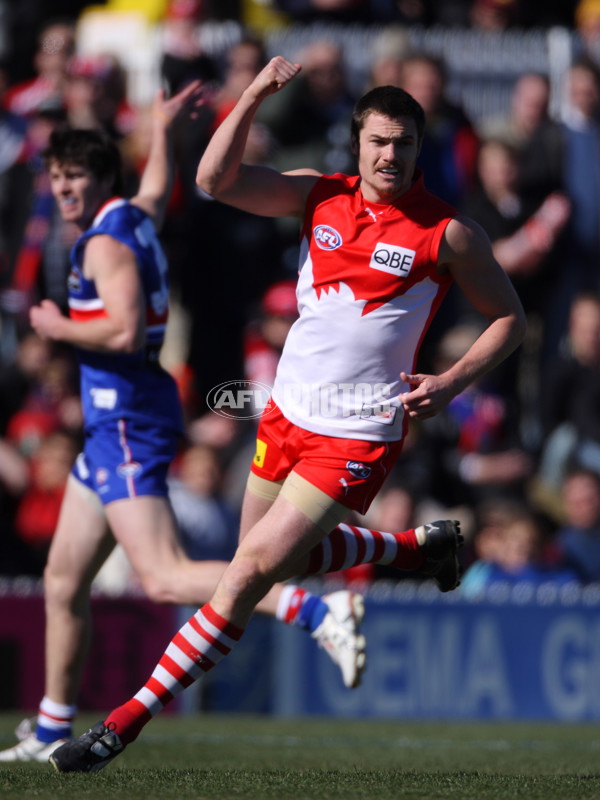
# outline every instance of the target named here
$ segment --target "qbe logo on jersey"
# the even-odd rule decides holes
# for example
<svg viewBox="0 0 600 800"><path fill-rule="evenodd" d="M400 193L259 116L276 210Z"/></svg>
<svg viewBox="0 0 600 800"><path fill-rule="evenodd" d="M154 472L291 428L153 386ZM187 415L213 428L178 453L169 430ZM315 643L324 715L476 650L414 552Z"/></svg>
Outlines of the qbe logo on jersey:
<svg viewBox="0 0 600 800"><path fill-rule="evenodd" d="M341 235L332 227L328 225L319 225L314 228L313 233L314 239L317 245L320 249L329 251L334 250L341 246L343 242Z"/></svg>
<svg viewBox="0 0 600 800"><path fill-rule="evenodd" d="M416 255L416 251L398 246L381 242L378 242L372 254L369 266L372 268L405 278L410 272Z"/></svg>

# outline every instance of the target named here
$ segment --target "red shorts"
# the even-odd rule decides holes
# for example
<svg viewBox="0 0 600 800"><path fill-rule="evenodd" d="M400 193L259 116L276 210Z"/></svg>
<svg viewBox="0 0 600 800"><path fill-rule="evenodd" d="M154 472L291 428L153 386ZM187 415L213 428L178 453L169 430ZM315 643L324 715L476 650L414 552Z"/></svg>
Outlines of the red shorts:
<svg viewBox="0 0 600 800"><path fill-rule="evenodd" d="M254 474L269 481L283 481L292 470L341 504L360 513L366 512L400 454L403 441L387 442L375 442L326 436L306 431L287 420L278 407L271 402L274 409L262 417L258 428L256 450L251 469Z"/></svg>

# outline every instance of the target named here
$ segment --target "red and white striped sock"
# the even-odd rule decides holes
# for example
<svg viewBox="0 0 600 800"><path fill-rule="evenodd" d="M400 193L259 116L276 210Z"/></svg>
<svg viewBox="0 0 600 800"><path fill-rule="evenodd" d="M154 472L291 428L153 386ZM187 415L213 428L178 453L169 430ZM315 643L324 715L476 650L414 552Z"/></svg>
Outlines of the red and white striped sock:
<svg viewBox="0 0 600 800"><path fill-rule="evenodd" d="M111 722L124 744L132 742L147 723L175 697L205 673L209 671L228 654L243 634L243 629L232 624L215 612L207 603L195 613L173 638L144 687L130 700L110 713L105 722L108 726Z"/></svg>
<svg viewBox="0 0 600 800"><path fill-rule="evenodd" d="M305 574L321 574L343 570L362 564L375 564L390 565L400 570L411 571L419 569L423 564L425 559L415 529L411 529L397 533L389 533L345 524L341 524L309 552L309 566Z"/></svg>

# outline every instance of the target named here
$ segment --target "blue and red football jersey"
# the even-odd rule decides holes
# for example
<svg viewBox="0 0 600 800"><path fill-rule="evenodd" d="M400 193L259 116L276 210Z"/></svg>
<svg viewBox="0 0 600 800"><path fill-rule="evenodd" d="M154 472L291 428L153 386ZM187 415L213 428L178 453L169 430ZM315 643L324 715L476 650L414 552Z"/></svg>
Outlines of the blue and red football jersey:
<svg viewBox="0 0 600 800"><path fill-rule="evenodd" d="M166 330L169 294L167 261L152 221L144 211L122 198L113 198L100 209L89 229L82 234L74 245L71 255L72 264L68 282L70 315L73 320L84 321L106 315L102 299L98 296L94 282L83 275L83 264L85 245L91 237L99 234L108 235L129 247L135 255L146 302L146 346L134 354L95 352L78 348L81 376L81 398L86 429L97 422L113 418L126 418L144 420L181 430L183 424L181 410L175 380L159 365L158 358Z"/></svg>

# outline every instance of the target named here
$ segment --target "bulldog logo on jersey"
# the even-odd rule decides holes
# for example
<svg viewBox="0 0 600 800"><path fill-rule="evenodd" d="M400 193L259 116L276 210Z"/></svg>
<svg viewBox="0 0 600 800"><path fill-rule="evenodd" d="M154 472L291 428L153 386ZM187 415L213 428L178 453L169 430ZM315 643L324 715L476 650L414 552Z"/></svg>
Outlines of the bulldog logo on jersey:
<svg viewBox="0 0 600 800"><path fill-rule="evenodd" d="M378 242L371 256L370 267L384 272L406 278L409 274L411 269L416 255L416 251L395 245Z"/></svg>
<svg viewBox="0 0 600 800"><path fill-rule="evenodd" d="M313 233L314 239L318 247L323 250L331 251L336 249L342 245L343 241L341 235L332 227L328 225L319 225L314 228Z"/></svg>
<svg viewBox="0 0 600 800"><path fill-rule="evenodd" d="M73 292L78 293L81 289L81 277L78 271L74 269L71 269L68 278L67 282L69 290Z"/></svg>
<svg viewBox="0 0 600 800"><path fill-rule="evenodd" d="M347 461L346 467L349 473L354 477L361 480L364 480L370 477L372 470L372 468L368 466L361 462L353 461Z"/></svg>
<svg viewBox="0 0 600 800"><path fill-rule="evenodd" d="M121 463L117 468L117 474L122 478L126 479L135 477L141 472L142 468L140 463L133 461Z"/></svg>

